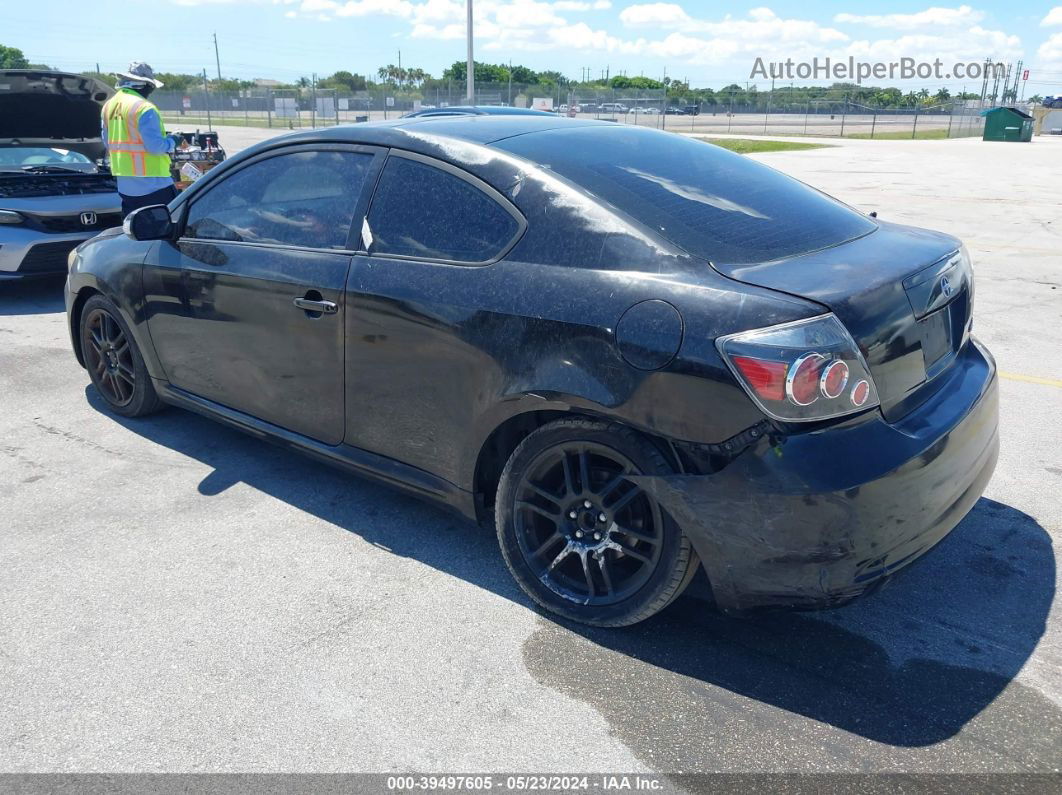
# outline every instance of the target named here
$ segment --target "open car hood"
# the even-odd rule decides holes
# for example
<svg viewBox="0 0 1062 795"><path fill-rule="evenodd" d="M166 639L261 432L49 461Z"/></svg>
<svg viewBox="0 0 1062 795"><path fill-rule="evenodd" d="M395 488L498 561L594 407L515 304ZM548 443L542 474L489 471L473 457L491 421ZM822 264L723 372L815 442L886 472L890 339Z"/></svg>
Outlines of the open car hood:
<svg viewBox="0 0 1062 795"><path fill-rule="evenodd" d="M49 146L75 150L93 159L101 157L105 154L100 131L101 108L114 90L95 78L53 71L0 70L0 143L14 143L27 146Z"/></svg>

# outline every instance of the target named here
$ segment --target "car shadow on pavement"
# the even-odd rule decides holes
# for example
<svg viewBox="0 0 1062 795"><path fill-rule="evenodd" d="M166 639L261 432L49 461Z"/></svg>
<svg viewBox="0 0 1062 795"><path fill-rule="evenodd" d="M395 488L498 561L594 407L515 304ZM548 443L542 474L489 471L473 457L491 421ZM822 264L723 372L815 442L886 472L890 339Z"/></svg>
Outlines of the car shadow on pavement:
<svg viewBox="0 0 1062 795"><path fill-rule="evenodd" d="M609 667L596 648L643 662L650 677L655 668L679 675L689 694L718 710L720 688L893 747L922 747L948 740L979 716L987 724L1011 724L1011 731L988 730L997 751L1013 740L1013 723L1026 724L1019 746L1006 752L1039 766L1056 754L1062 738L1062 711L1038 692L1013 680L1027 662L1044 633L1055 592L1055 561L1050 536L1032 517L1004 504L982 497L968 516L936 548L873 594L839 609L808 612L762 612L741 618L724 616L696 598L685 598L643 624L619 630L602 630L571 625L543 627L524 653L529 669L538 679L591 702L608 716L611 704L624 703L626 715L637 714L638 691L619 677L607 677L611 688L599 699L578 672ZM696 769L696 758L682 757L682 742L697 732L689 704L682 707L686 724L683 737L655 748L654 758L673 757L674 769ZM572 633L588 640L587 658L553 666L559 643L571 643ZM718 733L718 716L706 722L704 734ZM652 737L650 726L627 727L626 731ZM654 704L645 703L641 708L652 713Z"/></svg>
<svg viewBox="0 0 1062 795"><path fill-rule="evenodd" d="M21 281L9 280L0 281L0 316L32 315L57 313L65 311L64 294L65 277L58 276Z"/></svg>
<svg viewBox="0 0 1062 795"><path fill-rule="evenodd" d="M1056 579L1054 553L1048 534L1033 518L1005 504L982 498L957 528L924 558L873 595L839 609L808 613L772 612L731 619L714 611L706 582L695 582L689 593L653 619L631 628L599 630L546 619L524 645L527 668L540 682L591 703L610 721L619 737L645 745L647 737L666 738L669 718L688 743L700 720L716 720L721 690L882 743L905 747L927 746L950 738L999 699L1007 720L1026 721L1041 727L1062 726L1062 713L1036 692L1013 681L1041 639L1054 596ZM256 439L189 412L174 409L135 421L113 416L92 388L85 388L90 406L133 432L214 468L199 484L200 495L214 496L241 482L359 536L377 546L418 561L531 608L505 569L493 534L444 509ZM661 687L682 692L681 717L656 701ZM661 759L686 746L671 741L656 749ZM1042 760L1052 752L1032 744L1025 751ZM695 769L694 761L677 757L674 769ZM664 677L654 689L645 683L650 677Z"/></svg>

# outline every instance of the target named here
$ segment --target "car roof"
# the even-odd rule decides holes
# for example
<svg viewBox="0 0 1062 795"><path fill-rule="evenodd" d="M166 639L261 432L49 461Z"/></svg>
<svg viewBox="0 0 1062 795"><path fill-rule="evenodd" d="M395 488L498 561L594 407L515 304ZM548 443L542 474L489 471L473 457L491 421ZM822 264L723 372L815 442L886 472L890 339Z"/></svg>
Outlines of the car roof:
<svg viewBox="0 0 1062 795"><path fill-rule="evenodd" d="M324 141L372 145L421 150L421 144L443 145L447 139L457 139L480 145L487 145L510 137L577 127L599 127L612 129L620 126L613 122L573 119L553 114L529 115L498 115L417 116L388 121L341 125L333 127L289 133L266 140L244 151L260 151L278 145Z"/></svg>
<svg viewBox="0 0 1062 795"><path fill-rule="evenodd" d="M447 106L445 107L417 110L404 115L403 118L413 118L434 116L479 115L507 115L540 116L551 116L552 114L539 110L506 106Z"/></svg>

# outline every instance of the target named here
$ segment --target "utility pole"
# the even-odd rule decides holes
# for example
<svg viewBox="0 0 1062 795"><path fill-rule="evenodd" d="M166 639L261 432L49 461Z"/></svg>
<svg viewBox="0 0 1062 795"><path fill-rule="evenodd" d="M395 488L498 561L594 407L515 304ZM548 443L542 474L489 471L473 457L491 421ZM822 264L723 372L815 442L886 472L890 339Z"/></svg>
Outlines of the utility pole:
<svg viewBox="0 0 1062 795"><path fill-rule="evenodd" d="M466 99L471 106L475 104L474 68L473 47L473 0L466 0L467 4L467 63L466 86Z"/></svg>
<svg viewBox="0 0 1062 795"><path fill-rule="evenodd" d="M220 84L222 79L221 75L219 54L217 38L216 31L213 36L215 50L217 73L219 84L219 90L220 88Z"/></svg>
<svg viewBox="0 0 1062 795"><path fill-rule="evenodd" d="M204 93L204 98L206 106L208 125L208 130L212 130L210 103L208 90L207 71L204 67L202 73Z"/></svg>

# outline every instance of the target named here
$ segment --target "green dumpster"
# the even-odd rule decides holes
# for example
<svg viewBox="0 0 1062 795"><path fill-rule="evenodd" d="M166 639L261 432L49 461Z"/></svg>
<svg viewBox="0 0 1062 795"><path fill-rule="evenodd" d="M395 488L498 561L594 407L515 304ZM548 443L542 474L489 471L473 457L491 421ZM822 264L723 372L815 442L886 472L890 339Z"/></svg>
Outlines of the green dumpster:
<svg viewBox="0 0 1062 795"><path fill-rule="evenodd" d="M1026 142L1031 141L1033 129L1033 116L1013 107L997 107L980 112L985 118L983 141L1003 141Z"/></svg>

